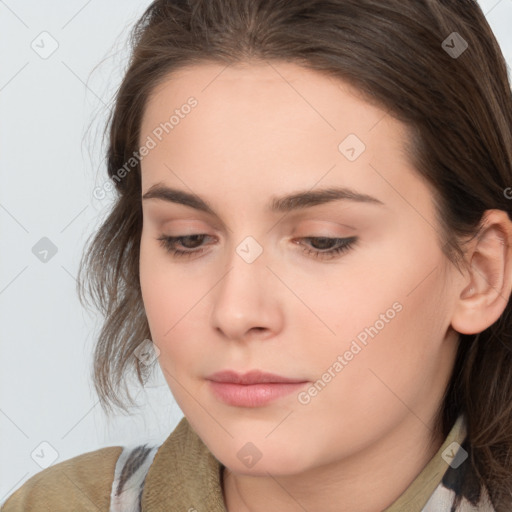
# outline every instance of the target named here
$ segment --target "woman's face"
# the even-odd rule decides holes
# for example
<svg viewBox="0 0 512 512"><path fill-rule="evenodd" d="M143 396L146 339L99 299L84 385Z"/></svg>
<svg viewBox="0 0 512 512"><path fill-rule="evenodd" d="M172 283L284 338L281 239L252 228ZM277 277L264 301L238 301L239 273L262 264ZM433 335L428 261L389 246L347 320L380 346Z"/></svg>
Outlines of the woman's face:
<svg viewBox="0 0 512 512"><path fill-rule="evenodd" d="M235 473L280 475L297 473L356 455L366 449L398 445L405 431L416 431L419 439L428 436L453 366L458 336L450 326L456 298L457 271L446 259L439 247L432 192L414 171L404 152L405 126L360 98L347 84L288 62L226 67L211 63L182 69L156 88L144 112L139 143L147 150L142 162L143 227L140 249L140 282L152 339L160 351L159 362L172 393L189 422L217 458ZM300 383L255 385L213 384L207 377L224 370L270 372ZM159 237L183 237L166 248ZM159 195L156 185L178 191Z"/></svg>

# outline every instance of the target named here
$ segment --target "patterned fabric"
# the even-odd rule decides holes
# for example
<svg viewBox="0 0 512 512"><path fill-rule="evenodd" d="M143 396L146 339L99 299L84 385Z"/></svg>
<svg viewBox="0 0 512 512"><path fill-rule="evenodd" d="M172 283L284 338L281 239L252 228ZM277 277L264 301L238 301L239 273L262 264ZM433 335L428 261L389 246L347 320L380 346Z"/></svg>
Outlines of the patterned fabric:
<svg viewBox="0 0 512 512"><path fill-rule="evenodd" d="M439 484L421 512L496 512L491 502L486 489L479 487L473 467L469 462L471 459L471 449L466 439L461 445Z"/></svg>
<svg viewBox="0 0 512 512"><path fill-rule="evenodd" d="M470 448L466 440L462 445L457 445L452 461L427 503L421 510L413 510L409 508L404 508L404 512L496 512L485 489L479 489L473 469L469 463ZM141 501L146 475L159 446L149 447L142 445L134 448L124 448L117 462L112 489L110 512L141 512Z"/></svg>
<svg viewBox="0 0 512 512"><path fill-rule="evenodd" d="M116 464L114 479L112 487L110 512L141 512L141 507L142 493L146 476L155 455L159 446L149 447L145 445L134 447L124 447Z"/></svg>

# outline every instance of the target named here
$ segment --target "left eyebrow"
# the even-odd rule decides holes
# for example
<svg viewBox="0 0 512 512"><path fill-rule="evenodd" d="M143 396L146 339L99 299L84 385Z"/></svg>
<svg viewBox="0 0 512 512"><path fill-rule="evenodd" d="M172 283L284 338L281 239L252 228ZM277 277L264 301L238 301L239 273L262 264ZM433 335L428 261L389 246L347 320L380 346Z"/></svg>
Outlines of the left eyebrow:
<svg viewBox="0 0 512 512"><path fill-rule="evenodd" d="M267 208L272 212L279 213L303 209L330 202L343 200L378 205L385 205L382 201L372 196L345 187L341 188L332 187L324 189L301 191L280 197L272 197ZM152 199L158 199L169 202L182 204L201 211L208 213L212 215L216 215L214 209L208 202L197 195L186 192L182 190L171 188L160 183L157 183L150 187L148 191L142 196L143 200Z"/></svg>

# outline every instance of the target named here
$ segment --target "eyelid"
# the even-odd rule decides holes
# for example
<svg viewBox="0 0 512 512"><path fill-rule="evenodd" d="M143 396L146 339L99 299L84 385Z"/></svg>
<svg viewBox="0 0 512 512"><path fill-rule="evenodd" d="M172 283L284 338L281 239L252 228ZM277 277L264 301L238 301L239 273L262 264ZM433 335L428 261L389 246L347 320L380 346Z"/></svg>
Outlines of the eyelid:
<svg viewBox="0 0 512 512"><path fill-rule="evenodd" d="M298 233L313 233L317 236L338 237L349 236L357 231L356 227L336 220L332 220L332 215L327 218L295 218L285 219L281 222L283 232L290 228L294 236ZM325 232L325 236L321 234Z"/></svg>
<svg viewBox="0 0 512 512"><path fill-rule="evenodd" d="M172 213L165 209L154 208L147 208L147 217L161 226L165 226L168 222L174 224L182 222L189 224L195 223L206 227L198 229L208 229L206 225L218 232L224 230L224 225L220 225L217 221L205 216L202 212L196 212L192 214L193 219L183 212L177 213ZM299 212L293 212L282 217L277 223L286 228L294 227L298 225L308 227L310 223L314 225L318 224L322 225L329 224L345 229L356 230L356 227L333 219L336 214L331 211L327 211L318 217L319 212L314 213L315 217L311 218L314 212L304 211ZM228 232L232 232L231 228L227 228ZM272 228L277 224L273 221ZM321 218L324 214L326 218ZM310 229L319 229L313 227Z"/></svg>
<svg viewBox="0 0 512 512"><path fill-rule="evenodd" d="M192 219L170 218L162 216L161 220L157 219L155 225L159 231L172 232L167 234L171 236L180 236L202 234L209 234L213 231L218 233L218 229L210 223L196 219Z"/></svg>

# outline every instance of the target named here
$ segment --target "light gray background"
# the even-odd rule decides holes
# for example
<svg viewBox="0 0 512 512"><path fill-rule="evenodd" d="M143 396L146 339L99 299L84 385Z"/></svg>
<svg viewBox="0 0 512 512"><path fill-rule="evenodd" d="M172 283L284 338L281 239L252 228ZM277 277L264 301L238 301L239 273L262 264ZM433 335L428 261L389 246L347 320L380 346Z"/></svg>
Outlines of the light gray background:
<svg viewBox="0 0 512 512"><path fill-rule="evenodd" d="M183 416L160 373L152 381L152 385L138 395L140 409L130 416L119 416L108 422L101 410L90 379L91 352L102 319L82 309L75 292L75 279L85 240L100 224L111 202L108 197L101 201L93 198L92 190L106 180L101 136L108 111L108 103L122 76L126 63L128 30L149 4L148 0L0 1L0 41L1 49L0 82L0 170L1 174L0 201L0 326L0 503L18 487L45 466L100 447L162 441ZM512 13L512 0L480 0L481 5L496 35L508 62L512 66ZM56 254L43 264L31 250L45 236L58 248ZM43 53L52 50L52 45L59 45L49 57Z"/></svg>

